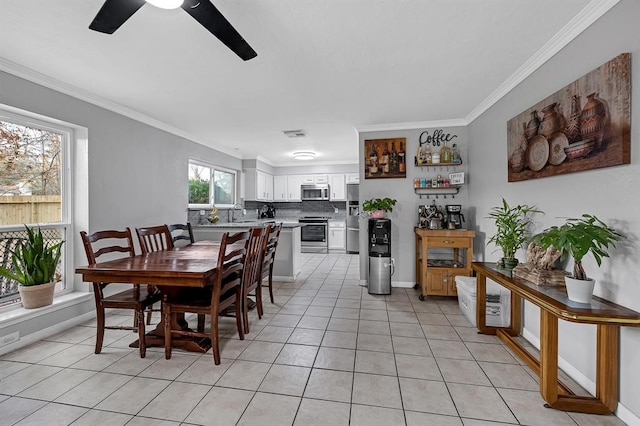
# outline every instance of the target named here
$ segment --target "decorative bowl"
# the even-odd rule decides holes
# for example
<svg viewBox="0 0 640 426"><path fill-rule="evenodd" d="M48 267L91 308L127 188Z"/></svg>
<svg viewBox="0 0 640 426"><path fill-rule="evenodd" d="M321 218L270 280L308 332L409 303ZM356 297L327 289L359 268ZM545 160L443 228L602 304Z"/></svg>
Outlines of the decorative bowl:
<svg viewBox="0 0 640 426"><path fill-rule="evenodd" d="M580 158L589 155L592 151L595 145L593 139L589 139L571 144L567 147L563 148L567 157L571 160Z"/></svg>

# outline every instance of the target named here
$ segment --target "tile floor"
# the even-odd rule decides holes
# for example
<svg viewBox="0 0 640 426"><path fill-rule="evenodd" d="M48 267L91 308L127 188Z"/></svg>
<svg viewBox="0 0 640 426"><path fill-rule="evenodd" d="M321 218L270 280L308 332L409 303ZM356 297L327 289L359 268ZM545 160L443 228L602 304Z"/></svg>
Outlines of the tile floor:
<svg viewBox="0 0 640 426"><path fill-rule="evenodd" d="M507 424L540 425L624 425L617 417L569 413L544 408L535 375L520 363L495 337L480 335L460 312L455 299L430 298L420 303L416 290L395 288L390 296L371 296L358 283L358 257L351 255L303 255L303 272L295 283L277 283L276 304L265 302L266 315L260 320L252 313L252 331L243 342L237 339L234 319L224 319L225 337L221 343L222 363L215 367L211 353L197 354L174 350L172 359L165 360L162 348L150 348L145 359L139 358L138 350L127 347L136 338L131 332L107 330L102 354L93 354L96 325L92 322L76 327L28 347L0 357L0 425L247 425L460 425L471 426ZM108 316L111 323L131 321L130 313L116 312Z"/></svg>

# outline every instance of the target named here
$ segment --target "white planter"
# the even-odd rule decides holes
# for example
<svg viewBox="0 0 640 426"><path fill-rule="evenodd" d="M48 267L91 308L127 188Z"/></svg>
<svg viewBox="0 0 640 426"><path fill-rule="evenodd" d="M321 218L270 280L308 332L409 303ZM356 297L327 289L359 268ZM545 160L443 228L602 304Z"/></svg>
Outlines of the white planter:
<svg viewBox="0 0 640 426"><path fill-rule="evenodd" d="M18 287L22 304L25 309L32 309L47 306L52 304L56 282L51 282L45 284L30 286L19 285Z"/></svg>
<svg viewBox="0 0 640 426"><path fill-rule="evenodd" d="M566 285L568 298L572 301L580 303L590 304L592 297L595 284L595 279L582 280L578 280L570 277L565 277L565 283Z"/></svg>

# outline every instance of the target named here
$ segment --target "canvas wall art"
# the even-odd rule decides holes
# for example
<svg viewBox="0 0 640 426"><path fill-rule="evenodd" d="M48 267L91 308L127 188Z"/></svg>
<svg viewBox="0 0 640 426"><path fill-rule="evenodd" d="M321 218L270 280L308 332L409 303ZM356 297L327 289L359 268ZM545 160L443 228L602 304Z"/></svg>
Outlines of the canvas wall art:
<svg viewBox="0 0 640 426"><path fill-rule="evenodd" d="M630 53L623 53L514 117L507 122L508 160L508 181L513 182L630 163L630 105L631 101L630 82Z"/></svg>
<svg viewBox="0 0 640 426"><path fill-rule="evenodd" d="M406 138L390 138L386 139L365 140L364 154L365 174L365 179L382 178L406 178Z"/></svg>

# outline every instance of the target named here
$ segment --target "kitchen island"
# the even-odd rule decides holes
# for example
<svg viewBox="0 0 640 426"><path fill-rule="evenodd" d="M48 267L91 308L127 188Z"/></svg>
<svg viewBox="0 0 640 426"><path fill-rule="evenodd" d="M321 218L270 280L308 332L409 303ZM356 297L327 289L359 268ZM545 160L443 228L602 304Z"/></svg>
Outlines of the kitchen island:
<svg viewBox="0 0 640 426"><path fill-rule="evenodd" d="M279 237L274 264L273 278L275 281L294 282L301 269L301 248L300 227L305 225L297 223L297 221L290 221L274 219L261 219L252 221L247 220L235 222L227 222L212 224L193 225L193 232L196 241L208 240L215 241L221 240L222 236L225 232L233 233L259 226L265 226L270 223L284 223Z"/></svg>

